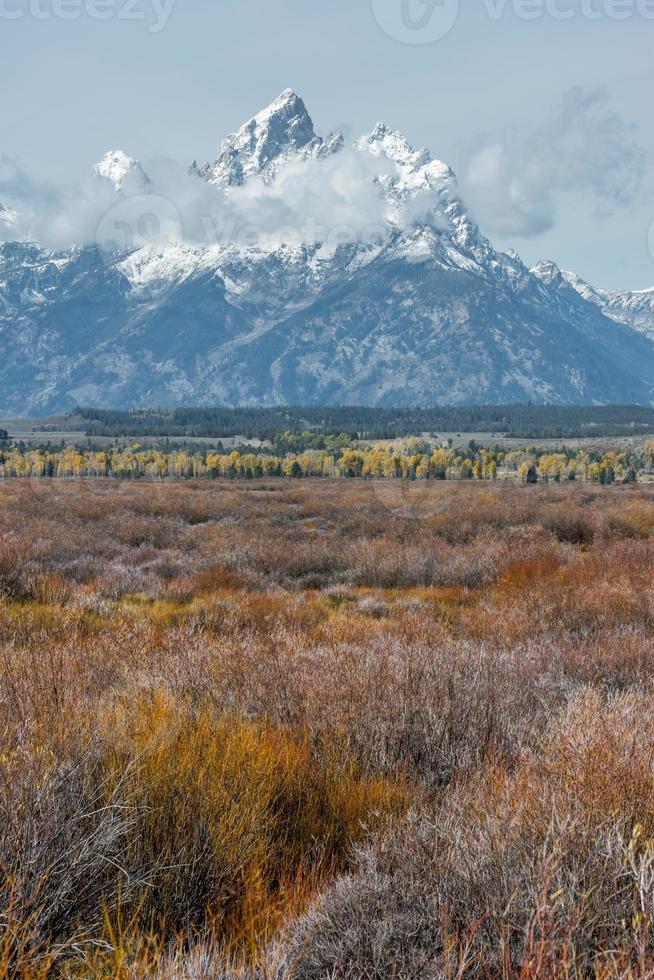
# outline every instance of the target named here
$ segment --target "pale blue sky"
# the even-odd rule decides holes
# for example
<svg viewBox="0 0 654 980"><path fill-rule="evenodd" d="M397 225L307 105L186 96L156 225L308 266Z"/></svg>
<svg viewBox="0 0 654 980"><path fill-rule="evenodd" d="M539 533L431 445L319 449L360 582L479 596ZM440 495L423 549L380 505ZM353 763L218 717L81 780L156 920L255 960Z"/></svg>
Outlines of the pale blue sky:
<svg viewBox="0 0 654 980"><path fill-rule="evenodd" d="M52 11L52 0L0 0L0 10L22 13L10 20L0 17L0 153L16 155L39 177L78 179L108 148L121 148L144 159L162 153L183 161L213 159L222 138L288 86L302 95L320 133L345 125L357 136L381 119L459 170L468 166L471 142L500 140L508 149L543 143L543 128L564 91L576 86L607 89L611 108L640 128L633 138L646 154L642 185L629 204L616 206L584 190L585 171L565 188L565 174L557 174L554 198L558 214L553 228L528 239L515 232L481 226L499 246L514 245L527 262L550 257L599 285L638 288L654 285L654 263L647 241L654 214L652 159L654 155L654 21L639 14L647 0L620 0L630 16L622 22L605 15L595 21L581 15L582 0L558 0L560 7L578 10L571 20L559 20L544 11L535 21L519 17L510 1L499 20L488 16L498 0L461 0L459 17L448 35L430 45L404 44L387 36L377 23L369 0L176 0L165 28L155 33L148 28L156 18L149 0L137 0L148 19L91 19L83 1L78 19L36 18L33 11ZM585 0L585 9L613 10L614 0ZM513 166L519 174L524 158L517 150ZM120 9L127 0L104 0ZM557 143L550 124L549 143ZM387 5L403 0L373 0Z"/></svg>

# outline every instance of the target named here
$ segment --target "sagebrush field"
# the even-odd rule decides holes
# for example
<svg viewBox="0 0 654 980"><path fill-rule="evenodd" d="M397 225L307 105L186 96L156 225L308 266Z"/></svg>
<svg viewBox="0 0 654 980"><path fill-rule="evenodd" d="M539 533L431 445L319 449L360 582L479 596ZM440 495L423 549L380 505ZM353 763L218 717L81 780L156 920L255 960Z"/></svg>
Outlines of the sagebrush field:
<svg viewBox="0 0 654 980"><path fill-rule="evenodd" d="M432 481L289 480L124 482L105 480L4 480L0 492L0 976L211 978L462 978L653 977L654 968L654 487Z"/></svg>

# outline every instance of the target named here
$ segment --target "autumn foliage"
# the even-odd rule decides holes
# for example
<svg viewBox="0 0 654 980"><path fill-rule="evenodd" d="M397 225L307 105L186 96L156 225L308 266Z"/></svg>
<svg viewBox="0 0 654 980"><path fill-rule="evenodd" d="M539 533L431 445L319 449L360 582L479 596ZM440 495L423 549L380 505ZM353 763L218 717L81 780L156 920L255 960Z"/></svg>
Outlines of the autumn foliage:
<svg viewBox="0 0 654 980"><path fill-rule="evenodd" d="M654 973L654 491L648 484L593 486L567 481L532 486L500 481L225 480L121 481L105 477L95 481L5 479L0 488L0 977L248 977L252 978L649 977Z"/></svg>

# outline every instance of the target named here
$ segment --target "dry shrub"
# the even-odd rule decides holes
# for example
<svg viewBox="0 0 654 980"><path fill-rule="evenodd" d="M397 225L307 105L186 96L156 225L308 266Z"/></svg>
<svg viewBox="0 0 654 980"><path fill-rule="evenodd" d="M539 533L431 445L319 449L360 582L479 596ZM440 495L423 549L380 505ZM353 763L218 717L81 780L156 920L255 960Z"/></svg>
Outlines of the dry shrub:
<svg viewBox="0 0 654 980"><path fill-rule="evenodd" d="M613 512L607 515L605 522L606 531L612 535L624 538L634 538L644 540L651 538L654 533L654 514L651 507L642 503L628 505L617 513Z"/></svg>
<svg viewBox="0 0 654 980"><path fill-rule="evenodd" d="M249 583L247 577L233 570L220 566L216 566L206 570L200 571L187 578L176 578L169 582L167 590L169 597L188 602L200 595L228 592L230 593L249 590Z"/></svg>
<svg viewBox="0 0 654 980"><path fill-rule="evenodd" d="M0 600L8 598L13 599L30 599L33 593L33 582L30 575L26 574L25 563L26 554L21 542L16 535L4 535L0 542Z"/></svg>
<svg viewBox="0 0 654 980"><path fill-rule="evenodd" d="M573 635L605 635L608 630L629 627L650 629L654 619L654 590L648 568L654 554L651 543L618 541L609 553L600 550L575 556L562 561L555 556L545 556L507 567L496 584L481 600L479 604L463 615L464 629L479 640L495 635L507 644L523 641L535 635L557 633L566 639Z"/></svg>
<svg viewBox="0 0 654 980"><path fill-rule="evenodd" d="M489 764L470 780L454 787L428 815L414 816L359 852L357 873L339 880L292 930L286 952L289 977L316 978L327 976L375 977L512 976L545 978L563 976L650 976L654 966L654 737L651 697L630 695L608 703L592 692L579 697L556 719L536 750L527 754L515 769Z"/></svg>
<svg viewBox="0 0 654 980"><path fill-rule="evenodd" d="M128 807L120 781L109 788L101 761L90 749L60 761L42 753L27 760L18 751L2 760L3 787L0 844L0 921L5 924L0 944L10 976L25 974L66 953L74 945L82 946L96 940L102 933L105 910L121 898L132 899L142 884L138 874L128 876L118 872L135 828L134 812Z"/></svg>
<svg viewBox="0 0 654 980"><path fill-rule="evenodd" d="M5 821L0 850L5 876L1 907L23 926L18 936L28 935L11 953L16 970L22 958L38 963L40 955L63 959L75 949L91 955L93 944L117 918L131 923L122 945L151 934L164 940L206 929L228 946L256 945L293 909L299 910L323 879L346 866L350 845L386 816L403 808L408 792L398 781L366 779L344 755L325 747L321 752L288 733L240 720L181 711L168 699L155 694L119 704L100 719L100 733L90 749L72 762L43 757L39 776L34 765L22 772L19 752L4 762L5 773L12 776L12 795L4 799Z"/></svg>
<svg viewBox="0 0 654 980"><path fill-rule="evenodd" d="M90 488L73 481L4 484L0 502L0 763L0 976L137 977L517 977L653 976L650 945L654 662L654 496L646 489L427 483L394 504L359 481L120 483L108 480ZM410 804L417 813L379 836L380 821ZM352 842L359 846L358 870L329 887L331 878L349 871ZM324 897L296 927L292 922L324 886Z"/></svg>
<svg viewBox="0 0 654 980"><path fill-rule="evenodd" d="M327 748L321 754L280 729L267 729L236 719L219 719L208 714L186 715L167 700L147 699L110 720L111 727L121 732L111 771L125 772L133 758L138 759L128 780L134 810L140 814L137 839L143 852L136 863L158 868L155 890L148 897L142 912L171 932L194 929L212 922L230 936L251 925L252 910L257 904L263 922L281 893L288 902L294 890L301 898L310 884L343 863L350 842L361 836L364 822L377 820L379 815L402 804L402 790L388 781L362 779L353 763Z"/></svg>
<svg viewBox="0 0 654 980"><path fill-rule="evenodd" d="M591 545L595 539L596 529L592 513L589 508L571 507L569 503L565 502L552 507L546 508L540 520L544 528L556 535L559 541L577 545Z"/></svg>

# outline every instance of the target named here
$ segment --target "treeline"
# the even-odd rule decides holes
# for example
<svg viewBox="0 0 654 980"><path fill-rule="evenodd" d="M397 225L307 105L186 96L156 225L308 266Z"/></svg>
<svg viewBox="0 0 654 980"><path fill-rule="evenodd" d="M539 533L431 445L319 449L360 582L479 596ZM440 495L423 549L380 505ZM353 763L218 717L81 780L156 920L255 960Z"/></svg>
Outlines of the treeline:
<svg viewBox="0 0 654 980"><path fill-rule="evenodd" d="M477 480L519 479L526 483L577 481L606 484L636 482L643 474L654 474L654 441L646 443L642 452L629 451L598 453L563 449L555 453L548 452L486 449L471 442L466 451L447 446L428 445L415 438L387 447L322 449L283 455L176 451L168 453L136 446L128 450L112 449L105 451L62 449L58 451L13 449L0 452L0 478L52 478L187 479L193 478L254 479L265 477L308 478L351 478L401 480Z"/></svg>
<svg viewBox="0 0 654 980"><path fill-rule="evenodd" d="M305 432L336 436L346 432L352 439L394 439L424 434L455 433L486 433L526 439L562 439L640 435L654 432L654 409L635 406L602 406L596 407L512 405L500 406L446 407L399 409L355 407L197 408L149 409L126 412L83 407L75 412L87 422L87 436L119 438L129 436L172 438L190 437L229 438L240 436L250 439L274 441L276 435L287 432L297 436Z"/></svg>

